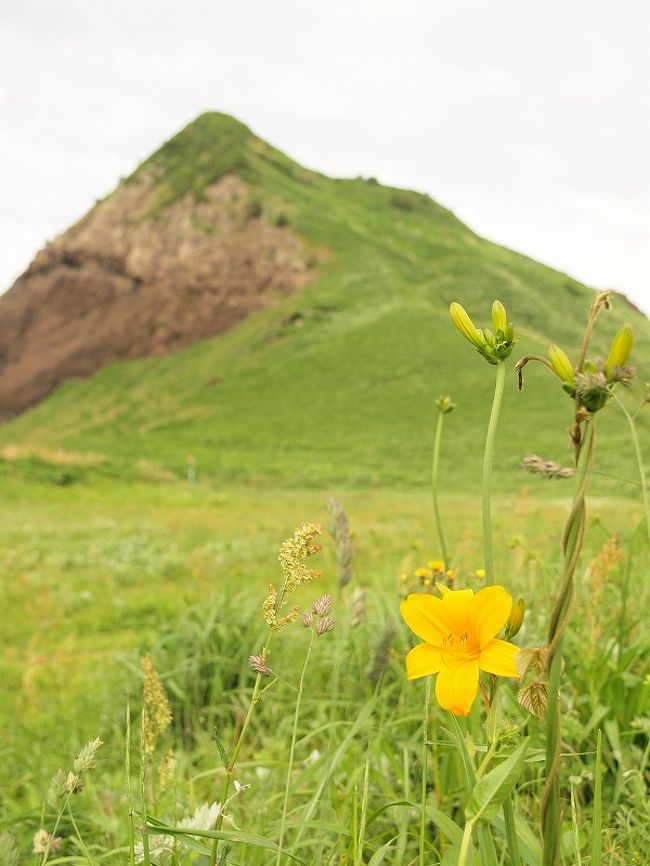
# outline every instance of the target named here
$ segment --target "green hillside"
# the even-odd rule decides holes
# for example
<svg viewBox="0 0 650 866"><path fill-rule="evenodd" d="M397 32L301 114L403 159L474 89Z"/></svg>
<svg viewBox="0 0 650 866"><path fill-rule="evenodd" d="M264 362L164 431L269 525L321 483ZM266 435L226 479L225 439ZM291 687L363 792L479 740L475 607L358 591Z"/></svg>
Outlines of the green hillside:
<svg viewBox="0 0 650 866"><path fill-rule="evenodd" d="M255 314L230 332L168 357L114 364L88 380L68 382L39 405L0 429L0 443L102 453L107 471L130 475L142 459L181 475L187 454L195 455L200 473L217 481L249 481L277 485L416 485L427 482L434 398L449 393L460 408L449 418L443 479L449 490L467 491L481 464L476 427L484 429L490 404L493 371L451 327L448 304L459 299L480 324L487 324L492 299L501 298L521 337L511 362L496 458L497 470L513 469L530 450L560 461L571 460L566 434L572 407L557 383L541 368L528 368L524 394L517 393L513 362L519 355L544 351L554 341L575 355L592 291L569 277L478 237L451 213L423 194L384 187L372 179L334 180L299 166L228 116L212 113L201 116L149 158L125 183L143 172L156 171L160 192L148 220L189 191L200 199L204 188L227 172L238 172L250 186L250 209L276 225L290 225L312 248L316 279L297 296L283 297L274 308ZM602 416L598 467L615 478L600 477L595 489L635 492L619 478L636 479L635 465L622 412L614 404ZM602 353L621 322L630 321L638 333L633 359L639 371L630 401L639 401L650 372L650 323L621 297L600 320L594 348ZM512 484L512 472L503 472L504 484Z"/></svg>

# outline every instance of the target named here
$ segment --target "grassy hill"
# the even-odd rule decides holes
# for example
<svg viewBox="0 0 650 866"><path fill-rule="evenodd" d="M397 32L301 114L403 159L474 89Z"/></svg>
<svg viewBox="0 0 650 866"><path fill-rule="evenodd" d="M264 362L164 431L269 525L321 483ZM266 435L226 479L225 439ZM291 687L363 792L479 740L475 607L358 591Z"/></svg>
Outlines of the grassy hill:
<svg viewBox="0 0 650 866"><path fill-rule="evenodd" d="M477 429L486 427L494 373L450 325L447 306L459 299L480 324L487 324L492 299L501 298L521 338L513 356L544 351L554 341L575 355L592 291L569 277L479 237L426 195L382 186L372 179L335 180L305 169L259 139L235 119L214 112L201 116L144 162L124 184L153 171L159 191L146 219L156 221L167 206L189 193L200 199L205 188L226 173L237 172L248 184L251 212L298 233L312 249L316 279L297 295L282 297L274 307L254 314L231 331L167 357L117 363L84 381L69 381L36 407L0 428L0 444L99 453L109 472L130 475L142 460L181 475L187 453L195 456L199 471L218 482L235 480L277 485L416 485L427 482L434 397L448 393L459 406L448 422L443 479L449 490L466 489L480 469ZM556 382L542 368L529 369L524 394L518 394L511 362L496 458L496 485L507 489L524 453L534 451L561 461L571 460L565 430L570 421L571 405ZM604 355L610 338L624 320L634 325L638 336L633 359L640 371L631 401L642 399L642 383L650 377L650 323L621 297L599 322L594 348ZM613 405L602 416L599 463L601 471L629 480L637 476L621 410ZM632 485L602 478L602 490L635 491Z"/></svg>

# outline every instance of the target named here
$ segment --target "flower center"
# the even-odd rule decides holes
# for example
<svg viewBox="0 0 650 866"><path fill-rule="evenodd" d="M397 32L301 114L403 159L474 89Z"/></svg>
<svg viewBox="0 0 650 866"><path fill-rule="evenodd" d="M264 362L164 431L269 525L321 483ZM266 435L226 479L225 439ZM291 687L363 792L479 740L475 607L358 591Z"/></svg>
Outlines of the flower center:
<svg viewBox="0 0 650 866"><path fill-rule="evenodd" d="M442 644L442 657L444 664L451 665L457 664L462 661L478 658L480 654L480 649L470 637L466 631L460 634L449 633L443 640Z"/></svg>

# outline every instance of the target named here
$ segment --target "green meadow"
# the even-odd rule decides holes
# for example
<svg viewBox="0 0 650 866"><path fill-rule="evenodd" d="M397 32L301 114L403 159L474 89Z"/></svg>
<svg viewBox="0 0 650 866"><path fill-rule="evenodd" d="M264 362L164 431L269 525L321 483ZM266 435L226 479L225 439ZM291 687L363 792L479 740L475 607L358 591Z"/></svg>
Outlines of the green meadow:
<svg viewBox="0 0 650 866"><path fill-rule="evenodd" d="M561 535L582 477L546 479L524 473L521 460L530 453L571 467L570 431L575 406L550 371L529 363L520 393L513 362L558 342L576 364L592 291L573 279L479 238L444 208L419 193L382 187L372 179L334 180L302 168L229 117L213 114L198 118L123 182L155 168L161 186L157 205L146 218L156 220L167 205L235 170L250 184L251 212L297 231L313 254L314 282L227 333L166 357L113 364L87 380L67 382L40 404L0 428L0 554L3 593L0 826L0 866L20 863L240 866L293 863L327 866L547 865L539 826L549 739L545 721L518 702L516 678L486 679L468 717L458 720L432 697L423 717L427 680L406 680L405 656L417 640L400 616L400 602L411 592L429 595L437 578L424 584L415 571L442 557L432 511L430 479L437 397L448 394L458 406L445 419L437 484L454 588L482 588L481 468L495 372L452 327L449 302L461 301L481 327L488 325L493 298L501 298L520 337L508 362L492 475L495 582L526 603L522 629L512 639L522 649L543 648L563 570ZM597 416L596 443L573 600L559 670L561 812L556 823L559 860L565 866L642 865L650 848L648 785L650 679L647 630L650 562L638 461L625 414L614 399ZM335 627L318 635L316 614L306 628L297 620L270 640L262 609L270 584L283 585L277 550L305 520L322 525L322 551L308 562L323 576L296 589L289 602L307 614L318 597L331 592ZM650 322L616 295L611 310L600 313L589 356L603 358L624 321L635 328L635 382L615 393L632 412L642 405L650 372ZM353 554L352 580L341 586L341 543L329 534L331 496L347 513ZM635 417L642 464L650 459L648 407ZM270 677L257 677L248 659L270 645ZM145 680L145 724L141 659L147 655L158 674ZM146 737L154 713L171 721ZM80 756L82 747L99 737L103 745Z"/></svg>

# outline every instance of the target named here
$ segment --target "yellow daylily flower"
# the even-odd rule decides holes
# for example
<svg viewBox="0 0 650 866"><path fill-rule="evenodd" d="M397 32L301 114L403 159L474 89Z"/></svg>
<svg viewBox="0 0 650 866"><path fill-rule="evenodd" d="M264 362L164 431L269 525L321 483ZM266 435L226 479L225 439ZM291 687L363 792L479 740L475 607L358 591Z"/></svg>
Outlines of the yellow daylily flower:
<svg viewBox="0 0 650 866"><path fill-rule="evenodd" d="M459 716L467 716L477 694L480 670L500 676L520 677L515 661L518 648L513 644L495 637L503 628L512 608L512 598L503 587L496 585L487 587L474 594L472 589L453 590L441 585L442 598L429 594L411 594L401 604L401 614L407 624L424 642L413 648L406 657L407 679L414 679L437 673L435 692L437 700L442 707Z"/></svg>

